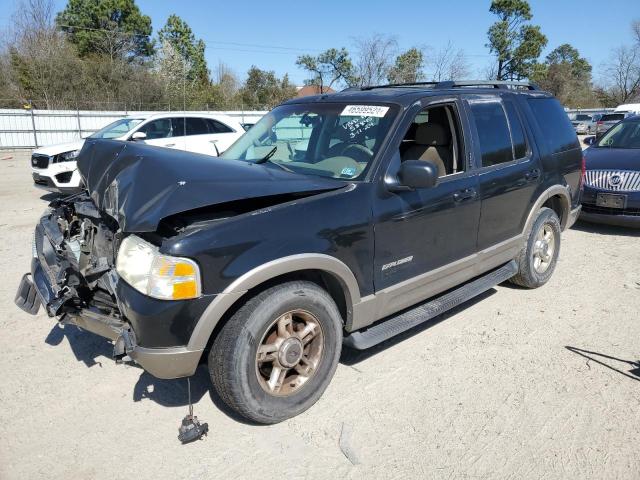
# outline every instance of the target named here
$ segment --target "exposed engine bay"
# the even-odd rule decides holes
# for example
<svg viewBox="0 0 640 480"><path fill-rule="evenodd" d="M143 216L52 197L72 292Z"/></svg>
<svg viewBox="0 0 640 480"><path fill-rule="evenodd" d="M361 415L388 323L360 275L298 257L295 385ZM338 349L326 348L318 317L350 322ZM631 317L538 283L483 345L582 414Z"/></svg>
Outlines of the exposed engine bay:
<svg viewBox="0 0 640 480"><path fill-rule="evenodd" d="M118 227L114 220L100 213L86 193L74 196L52 202L49 211L42 217L36 232L34 255L43 256L45 261L41 263L47 272L54 292L59 297L48 314L57 315L93 307L108 315L118 315L115 285L116 279L114 270L119 240Z"/></svg>

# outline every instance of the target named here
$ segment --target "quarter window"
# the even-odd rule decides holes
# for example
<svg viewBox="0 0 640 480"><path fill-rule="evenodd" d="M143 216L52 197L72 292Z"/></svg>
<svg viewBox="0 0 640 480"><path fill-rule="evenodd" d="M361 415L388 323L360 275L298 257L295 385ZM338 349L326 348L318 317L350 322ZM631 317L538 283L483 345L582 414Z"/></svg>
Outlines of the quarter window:
<svg viewBox="0 0 640 480"><path fill-rule="evenodd" d="M503 109L501 103L493 101L494 102L469 102L479 139L482 161L482 166L485 167L513 161L513 153L509 126Z"/></svg>
<svg viewBox="0 0 640 480"><path fill-rule="evenodd" d="M234 131L229 127L221 122L218 121L213 119L205 119L205 121L209 124L210 132L213 133L230 133Z"/></svg>

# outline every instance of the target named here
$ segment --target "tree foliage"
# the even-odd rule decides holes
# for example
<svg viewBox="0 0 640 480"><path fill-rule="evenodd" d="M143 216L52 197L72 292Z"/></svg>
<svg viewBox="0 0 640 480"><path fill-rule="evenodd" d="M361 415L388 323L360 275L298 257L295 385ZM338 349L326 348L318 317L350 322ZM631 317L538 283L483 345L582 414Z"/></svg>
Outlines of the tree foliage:
<svg viewBox="0 0 640 480"><path fill-rule="evenodd" d="M146 57L152 54L153 46L150 37L152 30L150 17L141 13L134 0L68 0L67 7L56 16L57 27L68 34L69 40L76 46L80 55L84 56L92 54L108 54L111 58L120 57Z"/></svg>
<svg viewBox="0 0 640 480"><path fill-rule="evenodd" d="M578 50L569 44L562 44L547 55L544 63L535 64L529 77L542 88L554 94L563 104L584 108L597 105L597 101L591 82L592 67L587 60L581 57Z"/></svg>
<svg viewBox="0 0 640 480"><path fill-rule="evenodd" d="M205 56L205 45L204 41L200 39L196 40L195 36L188 24L177 15L173 14L169 17L164 27L158 31L158 35L159 41L163 46L170 45L174 53L178 55L185 67L186 77L191 82L204 83L208 81L209 76Z"/></svg>
<svg viewBox="0 0 640 480"><path fill-rule="evenodd" d="M532 25L525 23L533 18L529 4L526 0L493 0L490 7L490 12L498 16L499 20L488 29L489 50L497 56L496 80L517 80L528 77L547 42L547 38L541 31L539 26Z"/></svg>
<svg viewBox="0 0 640 480"><path fill-rule="evenodd" d="M312 76L305 82L309 85L317 85L323 93L326 88L330 88L338 84L342 83L350 86L358 82L354 74L354 68L348 52L345 48L337 49L331 48L316 56L308 55L299 56L295 64L308 71Z"/></svg>
<svg viewBox="0 0 640 480"><path fill-rule="evenodd" d="M394 64L391 68L388 75L388 79L390 83L414 83L423 78L424 57L423 53L420 49L413 47L397 56Z"/></svg>
<svg viewBox="0 0 640 480"><path fill-rule="evenodd" d="M296 93L295 86L290 83L288 76L286 73L282 79L277 78L275 72L271 71L262 70L253 65L248 72L247 78L242 88L240 93L244 107L250 109L269 109L288 99L293 97Z"/></svg>

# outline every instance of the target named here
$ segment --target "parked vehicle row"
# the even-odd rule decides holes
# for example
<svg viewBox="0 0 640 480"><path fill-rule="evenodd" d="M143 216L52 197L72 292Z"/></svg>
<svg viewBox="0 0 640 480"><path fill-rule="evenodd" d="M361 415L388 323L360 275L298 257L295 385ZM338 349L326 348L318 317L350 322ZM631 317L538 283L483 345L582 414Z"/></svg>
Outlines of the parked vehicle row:
<svg viewBox="0 0 640 480"><path fill-rule="evenodd" d="M590 147L584 152L586 160L586 172L582 204L583 208L580 218L587 221L625 226L640 226L640 116L635 115L618 122L599 138L592 137L586 141Z"/></svg>
<svg viewBox="0 0 640 480"><path fill-rule="evenodd" d="M582 152L569 119L557 99L527 83L474 81L364 87L329 95L292 99L268 113L218 158L131 142L94 138L86 140L78 158L78 170L87 192L52 202L36 227L32 269L22 280L15 303L34 315L42 305L49 316L114 340L114 357L137 363L160 379L191 376L201 361L207 362L215 391L230 408L256 423L275 423L305 411L319 399L334 374L343 345L363 350L428 320L507 280L529 289L544 285L553 274L560 250L562 230L570 227L579 215L584 166Z"/></svg>
<svg viewBox="0 0 640 480"><path fill-rule="evenodd" d="M227 116L184 113L163 113L161 114L132 116L117 120L91 135L88 139L112 139L136 142L179 150L212 155L220 155L246 131L241 124L232 118ZM75 162L86 140L82 139L74 142L49 146L34 150L31 158L32 174L35 186L52 192L63 193L73 193L81 191L81 179Z"/></svg>

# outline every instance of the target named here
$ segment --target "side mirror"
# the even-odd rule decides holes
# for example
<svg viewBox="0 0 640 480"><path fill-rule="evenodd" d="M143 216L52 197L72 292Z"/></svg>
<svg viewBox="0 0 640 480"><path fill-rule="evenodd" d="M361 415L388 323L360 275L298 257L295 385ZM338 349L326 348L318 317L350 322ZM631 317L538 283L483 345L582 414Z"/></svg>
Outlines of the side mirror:
<svg viewBox="0 0 640 480"><path fill-rule="evenodd" d="M138 131L134 133L130 138L131 141L143 141L147 138L147 134L144 132Z"/></svg>
<svg viewBox="0 0 640 480"><path fill-rule="evenodd" d="M390 190L394 191L411 190L425 188L431 188L437 184L439 172L437 167L433 162L418 160L406 160L401 163L397 176L398 182L389 186Z"/></svg>
<svg viewBox="0 0 640 480"><path fill-rule="evenodd" d="M596 137L594 136L590 136L583 139L583 143L588 146L589 146L593 145L596 141Z"/></svg>

